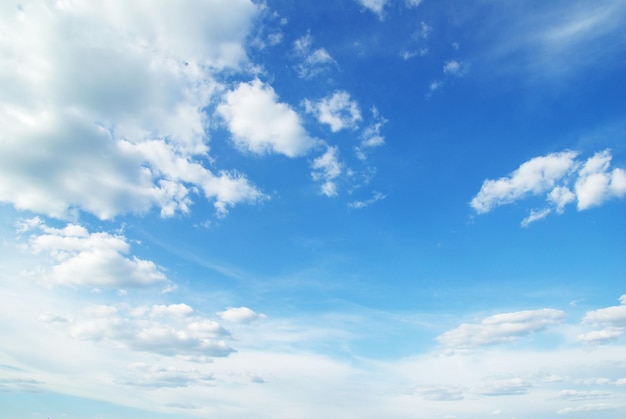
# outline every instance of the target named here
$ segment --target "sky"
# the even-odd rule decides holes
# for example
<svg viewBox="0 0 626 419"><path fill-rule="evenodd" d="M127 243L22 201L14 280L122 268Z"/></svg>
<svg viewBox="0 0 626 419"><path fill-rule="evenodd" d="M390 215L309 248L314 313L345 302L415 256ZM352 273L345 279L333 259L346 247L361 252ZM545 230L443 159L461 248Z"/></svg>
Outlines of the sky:
<svg viewBox="0 0 626 419"><path fill-rule="evenodd" d="M626 416L626 33L626 1L364 0L193 0L7 0L0 5L0 391L1 415L7 419L360 418L622 418Z"/></svg>

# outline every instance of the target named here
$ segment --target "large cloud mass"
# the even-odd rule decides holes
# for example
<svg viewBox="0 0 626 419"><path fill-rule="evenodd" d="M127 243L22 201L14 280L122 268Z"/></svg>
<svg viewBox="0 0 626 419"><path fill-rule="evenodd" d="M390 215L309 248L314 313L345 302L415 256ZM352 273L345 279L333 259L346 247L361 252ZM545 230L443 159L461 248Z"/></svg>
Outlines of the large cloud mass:
<svg viewBox="0 0 626 419"><path fill-rule="evenodd" d="M219 84L211 77L214 71L226 68L238 68L246 59L243 43L258 7L247 0L191 2L142 1L114 2L76 0L65 2L35 2L17 7L9 1L0 6L0 23L4 30L0 42L0 126L0 201L11 203L18 209L26 209L56 217L66 217L74 209L86 210L104 219L126 212L142 212L154 207L160 208L163 216L186 210L190 201L189 194L199 188L223 212L228 205L260 198L260 193L239 174L224 172L216 174L201 166L209 151L206 133L209 123L203 109L210 103ZM164 166L180 161L175 174ZM162 149L160 160L155 159L153 148Z"/></svg>

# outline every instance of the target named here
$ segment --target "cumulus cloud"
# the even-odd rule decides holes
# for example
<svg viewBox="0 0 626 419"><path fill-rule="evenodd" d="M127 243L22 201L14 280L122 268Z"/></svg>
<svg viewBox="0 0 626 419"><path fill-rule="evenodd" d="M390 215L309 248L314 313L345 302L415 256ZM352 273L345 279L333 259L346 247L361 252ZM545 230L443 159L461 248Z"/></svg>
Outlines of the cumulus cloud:
<svg viewBox="0 0 626 419"><path fill-rule="evenodd" d="M233 90L226 93L222 102L218 107L217 111L225 121L233 137L233 141L239 149L258 154L273 152L283 154L289 157L297 157L305 154L316 145L316 140L310 137L302 125L299 115L285 103L279 102L276 94L272 87L256 79L248 83L241 83Z"/></svg>
<svg viewBox="0 0 626 419"><path fill-rule="evenodd" d="M583 318L583 323L607 326L606 328L581 334L578 337L579 340L587 343L602 344L615 340L622 336L626 330L626 294L620 297L620 306L613 306L596 310L588 311Z"/></svg>
<svg viewBox="0 0 626 419"><path fill-rule="evenodd" d="M487 213L499 206L512 203L527 197L545 194L547 207L540 209L532 209L529 216L522 221L522 226L527 226L533 222L544 218L554 212L561 214L567 205L576 201L579 211L600 205L610 198L623 198L626 194L626 172L620 168L609 170L612 157L609 149L597 153L583 162L576 159L578 153L574 151L567 151L536 157L524 163L510 175L496 180L485 180L479 192L472 200L470 205L479 214Z"/></svg>
<svg viewBox="0 0 626 419"><path fill-rule="evenodd" d="M259 7L245 0L226 2L218 0L199 4L185 0L176 6L164 1L148 3L133 1L112 4L104 1L39 2L17 7L3 7L0 11L0 21L7 34L0 42L0 124L4 127L0 136L0 198L18 208L33 211L60 218L68 218L72 210L85 210L105 220L125 212L144 212L155 206L160 207L164 216L187 210L190 203L189 194L197 187L204 190L206 196L219 202L221 198L200 185L193 184L183 176L173 180L163 173L163 168L140 153L129 150L148 141L161 143L174 157L191 161L195 156L205 158L208 152L207 129L209 124L204 109L212 101L219 84L214 80L213 73L226 68L237 69L246 59L243 43ZM205 169L202 182L224 184L236 179L230 186L239 187L244 182L248 193L259 194L242 176L225 172L215 175ZM222 207L252 198L245 193L229 203L218 203Z"/></svg>
<svg viewBox="0 0 626 419"><path fill-rule="evenodd" d="M456 328L448 331L437 337L437 341L448 347L455 348L469 348L501 343L510 342L522 336L543 330L552 325L560 322L564 317L564 312L553 309L541 309L498 314L483 319L480 323L468 324L463 324Z"/></svg>
<svg viewBox="0 0 626 419"><path fill-rule="evenodd" d="M236 323L250 323L255 321L267 317L261 313L257 313L247 307L234 307L217 313L219 317L226 321Z"/></svg>
<svg viewBox="0 0 626 419"><path fill-rule="evenodd" d="M586 161L579 172L579 176L575 185L575 190L578 201L577 205L579 210L583 210L598 205L611 198L616 197L621 198L626 195L626 173L623 169L617 168L609 172L610 162L612 158L610 150L605 150L597 153Z"/></svg>
<svg viewBox="0 0 626 419"><path fill-rule="evenodd" d="M294 51L295 56L301 61L294 67L299 77L305 79L310 79L330 70L330 65L335 63L335 61L325 48L312 48L313 40L312 35L308 34L297 39L294 43L293 51Z"/></svg>
<svg viewBox="0 0 626 419"><path fill-rule="evenodd" d="M311 166L313 170L311 174L314 180L323 182L321 186L321 190L322 194L330 197L338 195L335 179L341 175L342 171L342 165L339 159L339 149L335 146L327 146L326 152L322 155L318 157L312 162Z"/></svg>
<svg viewBox="0 0 626 419"><path fill-rule="evenodd" d="M19 230L24 233L30 228L35 229L29 236L28 247L33 253L46 255L50 261L49 265L43 268L42 279L49 284L115 288L154 286L167 283L167 278L160 268L151 261L129 256L130 246L125 237L118 234L110 234L105 232L91 233L79 224L68 224L63 228L51 228L36 217L25 222Z"/></svg>
<svg viewBox="0 0 626 419"><path fill-rule="evenodd" d="M329 96L324 98L314 103L308 100L304 102L306 112L315 115L320 123L326 124L330 127L332 132L337 132L345 128L356 129L358 122L362 120L360 110L357 102L351 99L349 93L342 91L338 91Z"/></svg>
<svg viewBox="0 0 626 419"><path fill-rule="evenodd" d="M112 346L122 346L135 351L148 352L168 356L181 356L216 357L226 356L234 351L225 341L231 334L218 323L202 316L180 315L152 316L156 312L163 311L163 307L155 306L150 308L102 305L88 307L82 310L80 318L69 322L61 327L67 327L70 335L76 339L100 342ZM177 313L181 307L175 306L170 308L170 313Z"/></svg>

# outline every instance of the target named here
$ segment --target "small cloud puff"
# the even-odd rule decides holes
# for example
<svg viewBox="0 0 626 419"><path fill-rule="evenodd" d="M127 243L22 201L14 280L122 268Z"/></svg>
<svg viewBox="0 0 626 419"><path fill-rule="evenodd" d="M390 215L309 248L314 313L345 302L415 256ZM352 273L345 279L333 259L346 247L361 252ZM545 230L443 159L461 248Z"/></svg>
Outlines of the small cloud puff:
<svg viewBox="0 0 626 419"><path fill-rule="evenodd" d="M235 308L229 308L225 311L217 312L217 315L224 320L229 322L236 323L250 323L259 320L263 319L267 316L262 313L257 313L247 307L237 307Z"/></svg>
<svg viewBox="0 0 626 419"><path fill-rule="evenodd" d="M337 132L345 128L356 129L358 122L362 120L361 113L357 102L351 99L349 93L342 91L337 91L330 96L324 98L314 103L308 100L304 100L304 104L306 112L315 115L320 123L327 124L330 128L332 132Z"/></svg>
<svg viewBox="0 0 626 419"><path fill-rule="evenodd" d="M302 61L294 67L300 78L306 79L310 79L328 70L330 65L336 62L335 61L325 48L312 49L313 40L311 35L307 34L294 42L293 52Z"/></svg>

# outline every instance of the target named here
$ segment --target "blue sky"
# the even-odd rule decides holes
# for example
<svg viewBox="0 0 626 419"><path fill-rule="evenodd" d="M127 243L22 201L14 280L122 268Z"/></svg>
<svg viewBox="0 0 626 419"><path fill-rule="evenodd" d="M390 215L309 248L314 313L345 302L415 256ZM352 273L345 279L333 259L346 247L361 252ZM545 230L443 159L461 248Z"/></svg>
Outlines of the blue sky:
<svg viewBox="0 0 626 419"><path fill-rule="evenodd" d="M6 418L413 418L622 418L626 413L626 89L625 1L345 0L330 2L272 0L120 1L5 1L0 8L0 331L0 403Z"/></svg>

